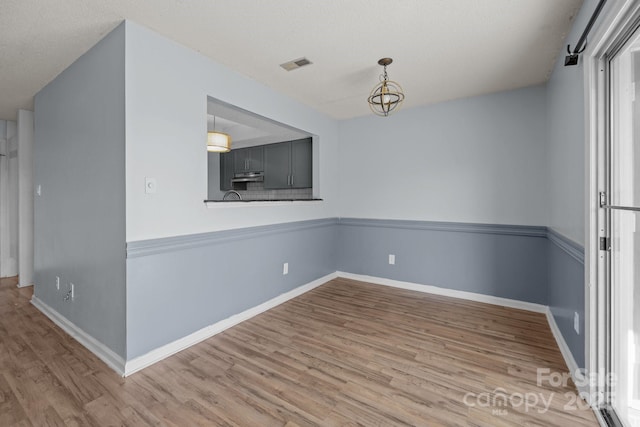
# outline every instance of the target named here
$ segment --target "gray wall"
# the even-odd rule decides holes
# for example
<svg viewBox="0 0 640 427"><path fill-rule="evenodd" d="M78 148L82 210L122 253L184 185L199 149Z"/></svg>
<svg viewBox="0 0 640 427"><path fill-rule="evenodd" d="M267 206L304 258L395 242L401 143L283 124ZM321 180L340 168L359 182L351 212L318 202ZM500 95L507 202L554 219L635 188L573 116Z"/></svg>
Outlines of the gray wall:
<svg viewBox="0 0 640 427"><path fill-rule="evenodd" d="M35 185L42 185L42 195L35 198L35 296L122 357L126 356L125 301L125 98L125 27L121 25L36 94L35 100ZM76 285L75 302L62 302L70 281ZM61 277L62 285L60 291L56 291L55 276Z"/></svg>
<svg viewBox="0 0 640 427"><path fill-rule="evenodd" d="M260 304L290 290L336 271L336 219L324 219L223 231L186 236L131 242L127 243L127 290L128 294L127 315L127 360L134 358L228 317ZM289 263L289 274L283 275L283 262Z"/></svg>
<svg viewBox="0 0 640 427"><path fill-rule="evenodd" d="M584 334L585 322L585 287L584 254L583 248L550 228L548 246L548 304L556 322L579 367L585 367L585 338ZM578 313L580 317L579 326L579 334L574 331L574 313Z"/></svg>
<svg viewBox="0 0 640 427"><path fill-rule="evenodd" d="M537 227L413 221L350 219L342 218L339 223L338 269L342 271L416 283L542 304L547 304L547 244L545 227ZM396 255L396 264L391 266L388 262L388 254Z"/></svg>

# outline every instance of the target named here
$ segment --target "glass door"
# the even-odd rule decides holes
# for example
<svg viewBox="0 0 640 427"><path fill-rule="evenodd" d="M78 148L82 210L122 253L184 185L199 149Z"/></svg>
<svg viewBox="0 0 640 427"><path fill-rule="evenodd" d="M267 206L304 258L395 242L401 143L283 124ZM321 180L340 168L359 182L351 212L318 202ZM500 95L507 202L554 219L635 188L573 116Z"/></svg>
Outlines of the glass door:
<svg viewBox="0 0 640 427"><path fill-rule="evenodd" d="M624 426L640 427L640 126L640 31L636 30L609 60L609 133L607 170L605 187L607 191L600 196L601 207L606 218L607 232L605 238L601 239L601 250L607 251L606 285L609 297L608 323L609 335L608 365L613 378L608 391L610 409Z"/></svg>

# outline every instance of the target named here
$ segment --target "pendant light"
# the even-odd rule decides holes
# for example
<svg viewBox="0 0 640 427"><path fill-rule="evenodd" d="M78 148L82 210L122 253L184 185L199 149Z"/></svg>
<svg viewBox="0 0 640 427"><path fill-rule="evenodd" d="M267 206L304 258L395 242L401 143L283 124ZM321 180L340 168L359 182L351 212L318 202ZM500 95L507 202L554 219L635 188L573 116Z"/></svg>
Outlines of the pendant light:
<svg viewBox="0 0 640 427"><path fill-rule="evenodd" d="M210 152L225 153L231 151L231 138L229 134L221 132L216 132L215 121L215 115L214 117L213 131L208 131L207 142L207 151Z"/></svg>
<svg viewBox="0 0 640 427"><path fill-rule="evenodd" d="M401 86L397 83L388 79L386 67L394 61L390 58L383 58L378 61L378 64L384 67L383 75L380 76L381 82L374 87L368 99L369 106L374 114L385 117L395 111L402 103L405 97L403 92Z"/></svg>

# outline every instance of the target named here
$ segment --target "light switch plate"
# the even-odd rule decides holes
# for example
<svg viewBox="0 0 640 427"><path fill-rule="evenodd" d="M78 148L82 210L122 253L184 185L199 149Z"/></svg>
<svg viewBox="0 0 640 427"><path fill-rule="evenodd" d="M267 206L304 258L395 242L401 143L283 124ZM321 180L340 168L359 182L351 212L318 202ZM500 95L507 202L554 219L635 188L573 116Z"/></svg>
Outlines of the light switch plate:
<svg viewBox="0 0 640 427"><path fill-rule="evenodd" d="M156 193L157 189L157 182L155 178L153 178L145 177L145 193L148 194L152 194Z"/></svg>
<svg viewBox="0 0 640 427"><path fill-rule="evenodd" d="M393 254L389 254L388 259L388 263L391 265L395 265L395 255Z"/></svg>
<svg viewBox="0 0 640 427"><path fill-rule="evenodd" d="M581 333L580 332L579 314L576 312L574 312L574 329L577 334Z"/></svg>

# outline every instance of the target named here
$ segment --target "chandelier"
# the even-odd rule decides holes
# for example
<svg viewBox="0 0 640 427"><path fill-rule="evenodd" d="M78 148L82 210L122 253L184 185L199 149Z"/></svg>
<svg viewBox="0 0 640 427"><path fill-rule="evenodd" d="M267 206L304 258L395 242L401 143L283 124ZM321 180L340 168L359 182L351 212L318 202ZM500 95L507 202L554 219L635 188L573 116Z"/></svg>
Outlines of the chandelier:
<svg viewBox="0 0 640 427"><path fill-rule="evenodd" d="M380 76L381 80L373 89L368 99L369 106L374 114L386 117L397 109L402 103L405 97L403 92L401 86L397 83L388 79L386 67L394 61L390 58L383 58L378 61L378 64L384 66L384 73Z"/></svg>

